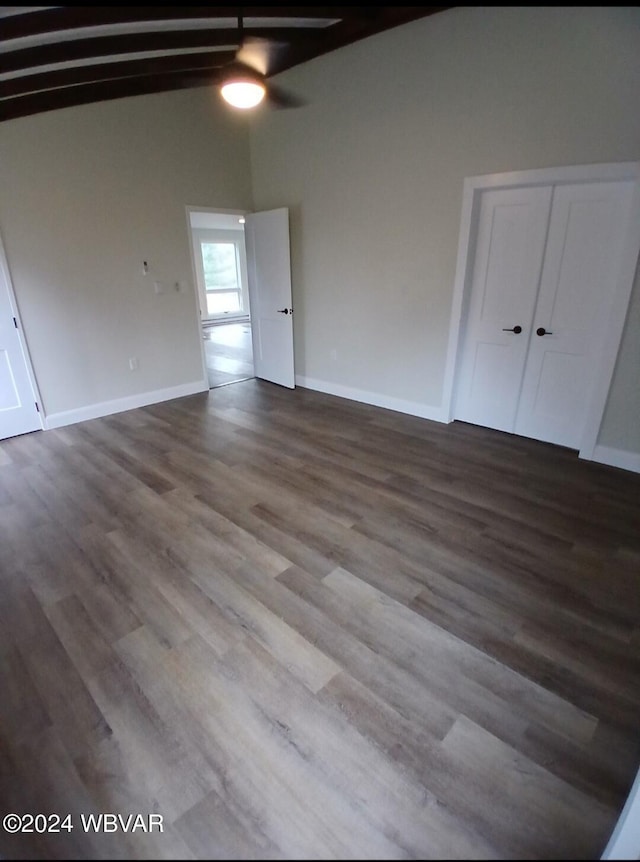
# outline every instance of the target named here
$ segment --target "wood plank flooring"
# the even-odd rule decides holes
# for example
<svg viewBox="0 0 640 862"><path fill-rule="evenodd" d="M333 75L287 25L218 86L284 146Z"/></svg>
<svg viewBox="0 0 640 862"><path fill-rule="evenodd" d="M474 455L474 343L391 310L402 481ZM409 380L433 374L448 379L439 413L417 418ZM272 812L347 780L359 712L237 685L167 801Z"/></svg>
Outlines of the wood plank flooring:
<svg viewBox="0 0 640 862"><path fill-rule="evenodd" d="M585 462L568 450L464 424L442 425L300 389L289 391L252 379L202 395L0 442L0 812L72 814L74 829L56 834L0 834L2 858L77 858L596 859L605 848L640 762L640 476ZM84 832L80 814L162 814L164 832Z"/></svg>

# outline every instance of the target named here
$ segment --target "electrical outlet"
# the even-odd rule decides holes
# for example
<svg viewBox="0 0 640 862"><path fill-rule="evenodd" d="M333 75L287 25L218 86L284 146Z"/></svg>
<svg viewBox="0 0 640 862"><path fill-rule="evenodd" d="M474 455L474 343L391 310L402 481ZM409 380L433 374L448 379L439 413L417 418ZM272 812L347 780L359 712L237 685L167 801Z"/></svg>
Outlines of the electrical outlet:
<svg viewBox="0 0 640 862"><path fill-rule="evenodd" d="M332 349L330 352L330 356L332 361L336 361L338 356L337 351L336 349Z"/></svg>
<svg viewBox="0 0 640 862"><path fill-rule="evenodd" d="M138 370L139 364L138 358L136 357L131 357L129 360L129 367L131 371L134 371Z"/></svg>
<svg viewBox="0 0 640 862"><path fill-rule="evenodd" d="M155 294L159 295L164 293L164 286L162 282L158 281L154 281L154 288Z"/></svg>

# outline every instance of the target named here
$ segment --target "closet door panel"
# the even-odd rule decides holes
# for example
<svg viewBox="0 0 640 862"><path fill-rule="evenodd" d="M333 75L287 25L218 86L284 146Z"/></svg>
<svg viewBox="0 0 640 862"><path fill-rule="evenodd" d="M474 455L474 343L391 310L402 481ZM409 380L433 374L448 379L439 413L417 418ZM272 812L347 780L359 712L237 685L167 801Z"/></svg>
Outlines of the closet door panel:
<svg viewBox="0 0 640 862"><path fill-rule="evenodd" d="M559 186L555 188L542 275L515 426L516 433L576 449L580 447L594 377L614 294L621 249L632 200L633 184L628 181Z"/></svg>
<svg viewBox="0 0 640 862"><path fill-rule="evenodd" d="M552 192L552 187L487 190L481 197L476 248L466 328L462 343L461 364L456 395L455 418L505 431L513 430L519 399L543 259Z"/></svg>

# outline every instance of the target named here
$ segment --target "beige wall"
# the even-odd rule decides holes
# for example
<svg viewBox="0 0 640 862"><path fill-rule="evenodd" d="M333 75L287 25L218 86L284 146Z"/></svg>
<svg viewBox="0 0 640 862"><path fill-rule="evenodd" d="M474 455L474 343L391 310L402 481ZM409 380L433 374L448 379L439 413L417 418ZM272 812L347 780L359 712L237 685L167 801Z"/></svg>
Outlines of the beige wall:
<svg viewBox="0 0 640 862"><path fill-rule="evenodd" d="M247 121L219 108L212 93L202 88L190 91L132 98L58 111L0 124L0 228L35 371L47 415L71 411L98 403L201 381L203 376L185 205L250 208L252 200L248 164ZM165 283L165 292L157 297L152 286L155 279ZM129 357L139 359L139 370L129 371ZM142 276L142 260L149 262L150 276ZM186 282L181 294L172 289L176 281Z"/></svg>
<svg viewBox="0 0 640 862"><path fill-rule="evenodd" d="M290 206L296 335L296 372L313 380L437 408L441 401L464 177L472 175L564 165L639 160L640 151L640 11L636 8L464 7L389 31L291 70L278 80L310 100L299 110L260 115L252 124L251 147L254 199L258 208ZM640 452L638 365L639 299L637 289L599 442Z"/></svg>
<svg viewBox="0 0 640 862"><path fill-rule="evenodd" d="M630 302L616 367L601 428L599 441L601 445L629 452L640 453L640 269L636 275L633 293Z"/></svg>

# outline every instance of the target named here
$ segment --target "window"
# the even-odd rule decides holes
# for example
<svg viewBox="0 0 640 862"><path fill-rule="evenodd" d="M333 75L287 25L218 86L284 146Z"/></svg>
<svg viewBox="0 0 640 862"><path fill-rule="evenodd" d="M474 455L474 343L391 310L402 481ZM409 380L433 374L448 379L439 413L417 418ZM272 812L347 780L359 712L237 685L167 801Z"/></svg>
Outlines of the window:
<svg viewBox="0 0 640 862"><path fill-rule="evenodd" d="M217 242L201 241L200 246L203 265L208 317L226 313L238 313L243 311L242 290L239 271L237 247L235 242Z"/></svg>
<svg viewBox="0 0 640 862"><path fill-rule="evenodd" d="M238 222L238 216L233 216L235 226L223 227L191 226L191 237L194 267L201 319L206 322L227 319L248 319L250 310L249 300L244 229ZM200 221L203 222L209 214L200 212ZM220 214L211 213L210 219L220 218Z"/></svg>

